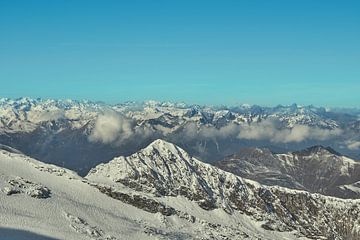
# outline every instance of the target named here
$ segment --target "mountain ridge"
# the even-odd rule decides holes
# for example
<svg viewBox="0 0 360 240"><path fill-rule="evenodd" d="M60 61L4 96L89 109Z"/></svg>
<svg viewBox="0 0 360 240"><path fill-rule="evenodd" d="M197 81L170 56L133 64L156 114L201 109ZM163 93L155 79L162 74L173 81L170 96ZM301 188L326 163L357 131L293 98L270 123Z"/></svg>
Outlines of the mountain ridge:
<svg viewBox="0 0 360 240"><path fill-rule="evenodd" d="M99 186L99 190L110 196L122 200L122 193L124 186L159 201L164 198L172 198L183 197L194 202L205 211L213 211L217 209L222 209L229 214L241 213L264 222L261 226L265 229L271 229L275 231L303 231L307 237L318 239L325 238L344 238L340 234L345 234L347 239L356 238L355 230L350 230L353 234L345 233L338 234L342 231L335 223L331 223L333 218L327 218L328 214L333 215L332 211L336 211L336 219L349 210L340 207L340 211L333 209L333 200L340 206L346 206L339 202L347 200L338 200L324 196L296 190L291 190L279 187L267 187L246 179L241 178L193 158L182 149L171 143L161 140L156 140L147 147L128 157L118 157L106 164L101 164L89 172L86 177L89 181L105 184ZM339 230L329 230L334 227ZM355 205L359 201L353 200ZM171 214L167 211L163 214ZM353 217L358 218L357 213ZM177 211L172 211L174 215Z"/></svg>
<svg viewBox="0 0 360 240"><path fill-rule="evenodd" d="M215 163L217 167L243 177L252 179L266 185L277 185L285 187L310 191L338 197L351 198L360 198L359 194L348 189L348 191L340 190L341 186L354 183L360 180L360 163L341 154L328 147L318 146L313 146L300 151L278 154L266 149L252 148L247 148L237 154L230 155L222 160Z"/></svg>

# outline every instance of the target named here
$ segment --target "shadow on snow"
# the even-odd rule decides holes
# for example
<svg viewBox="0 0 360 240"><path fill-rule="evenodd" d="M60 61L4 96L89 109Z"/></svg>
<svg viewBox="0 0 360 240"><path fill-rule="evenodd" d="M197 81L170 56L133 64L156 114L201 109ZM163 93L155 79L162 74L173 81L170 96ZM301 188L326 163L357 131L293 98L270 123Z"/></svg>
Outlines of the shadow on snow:
<svg viewBox="0 0 360 240"><path fill-rule="evenodd" d="M34 233L28 231L15 229L5 228L0 228L0 239L13 240L58 240L55 238L49 237L41 235Z"/></svg>

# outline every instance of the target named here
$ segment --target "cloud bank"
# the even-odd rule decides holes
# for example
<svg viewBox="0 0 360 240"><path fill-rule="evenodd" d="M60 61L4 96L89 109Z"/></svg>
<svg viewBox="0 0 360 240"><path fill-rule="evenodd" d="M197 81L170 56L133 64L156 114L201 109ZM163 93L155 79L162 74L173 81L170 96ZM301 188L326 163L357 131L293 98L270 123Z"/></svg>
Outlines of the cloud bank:
<svg viewBox="0 0 360 240"><path fill-rule="evenodd" d="M301 142L307 140L326 140L338 136L343 133L341 129L323 129L299 124L295 125L291 128L286 128L282 127L280 122L272 120L264 120L264 121L247 125L240 125L231 123L223 127L217 128L210 126L198 126L194 123L190 123L184 126L183 137L191 140L198 139L216 139L235 138L249 140L265 140L276 143L282 143Z"/></svg>
<svg viewBox="0 0 360 240"><path fill-rule="evenodd" d="M297 124L290 128L284 128L280 121L270 120L265 120L257 123L238 125L240 124L230 123L222 127L218 128L208 125L199 125L194 122L190 122L184 125L181 130L171 134L172 138L188 141L199 140L212 140L214 141L227 139L262 140L277 143L296 143L308 140L317 140L321 141L336 137L343 133L341 129L322 129L318 127ZM127 141L136 139L138 141L153 137L160 137L167 138L162 130L154 130L149 125L137 126L135 121L115 112L107 112L97 118L93 129L88 139L93 142L101 142L105 144L114 143L121 144ZM360 143L352 143L348 148L360 148Z"/></svg>

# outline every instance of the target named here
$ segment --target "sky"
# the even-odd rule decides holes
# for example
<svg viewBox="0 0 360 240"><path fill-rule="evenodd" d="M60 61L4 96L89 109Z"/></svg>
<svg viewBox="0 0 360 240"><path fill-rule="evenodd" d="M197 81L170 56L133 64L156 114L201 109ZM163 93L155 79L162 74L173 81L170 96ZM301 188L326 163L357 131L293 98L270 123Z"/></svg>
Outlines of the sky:
<svg viewBox="0 0 360 240"><path fill-rule="evenodd" d="M21 96L63 99L84 99L114 103L126 101L142 101L151 99L162 101L182 101L190 103L215 105L244 103L264 105L293 104L345 107L360 107L360 1L304 0L300 1L278 0L217 0L196 0L155 0L118 0L97 1L93 0L61 1L38 0L34 1L0 0L0 97L16 98Z"/></svg>

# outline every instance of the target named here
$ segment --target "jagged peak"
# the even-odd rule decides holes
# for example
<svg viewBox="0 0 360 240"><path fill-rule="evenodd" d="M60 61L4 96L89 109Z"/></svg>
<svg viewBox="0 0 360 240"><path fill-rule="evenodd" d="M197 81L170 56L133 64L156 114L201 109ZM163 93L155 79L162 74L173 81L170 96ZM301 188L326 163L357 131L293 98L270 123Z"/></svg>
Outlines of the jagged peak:
<svg viewBox="0 0 360 240"><path fill-rule="evenodd" d="M270 149L265 147L242 147L239 152L234 155L236 155L241 156L250 154L254 155L271 155L272 153Z"/></svg>

